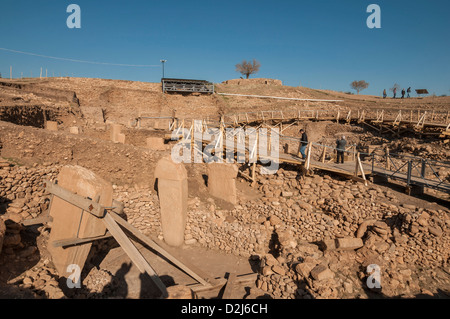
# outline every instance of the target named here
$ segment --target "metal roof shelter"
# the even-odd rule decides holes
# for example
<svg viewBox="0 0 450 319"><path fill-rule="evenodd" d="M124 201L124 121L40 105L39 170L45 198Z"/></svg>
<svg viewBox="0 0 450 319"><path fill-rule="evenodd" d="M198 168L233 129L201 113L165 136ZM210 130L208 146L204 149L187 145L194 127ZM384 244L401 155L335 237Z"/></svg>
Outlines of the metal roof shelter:
<svg viewBox="0 0 450 319"><path fill-rule="evenodd" d="M185 79L161 78L162 85L162 89L164 93L168 92L189 93L199 93L214 94L214 84L208 81L203 80Z"/></svg>
<svg viewBox="0 0 450 319"><path fill-rule="evenodd" d="M415 90L418 95L420 96L424 94L428 94L430 93L426 90L428 89L417 89Z"/></svg>

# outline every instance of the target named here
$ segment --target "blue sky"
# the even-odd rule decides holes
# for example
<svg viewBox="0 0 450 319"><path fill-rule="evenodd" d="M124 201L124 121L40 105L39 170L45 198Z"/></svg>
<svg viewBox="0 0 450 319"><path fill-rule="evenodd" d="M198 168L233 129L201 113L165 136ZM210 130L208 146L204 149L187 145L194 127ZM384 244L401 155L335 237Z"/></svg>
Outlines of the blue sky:
<svg viewBox="0 0 450 319"><path fill-rule="evenodd" d="M384 88L389 89L396 82L402 87L427 88L431 93L450 95L450 0L419 1L394 0L384 1L344 0L286 1L246 0L208 1L194 0L174 1L56 0L25 1L21 0L0 0L0 48L4 48L50 56L82 60L123 64L156 65L156 67L141 68L69 62L19 54L0 50L0 73L7 78L12 65L14 77L39 75L40 68L47 69L49 77L54 74L154 82L159 82L162 74L160 59L166 59L165 77L205 79L216 83L241 76L235 70L235 63L256 58L261 64L260 72L252 77L280 78L285 85L344 91L351 91L350 84L353 80L365 80L371 85L361 93L379 95ZM381 7L381 29L370 29L366 26L367 6L373 2ZM73 2L81 7L81 29L68 29L66 7Z"/></svg>

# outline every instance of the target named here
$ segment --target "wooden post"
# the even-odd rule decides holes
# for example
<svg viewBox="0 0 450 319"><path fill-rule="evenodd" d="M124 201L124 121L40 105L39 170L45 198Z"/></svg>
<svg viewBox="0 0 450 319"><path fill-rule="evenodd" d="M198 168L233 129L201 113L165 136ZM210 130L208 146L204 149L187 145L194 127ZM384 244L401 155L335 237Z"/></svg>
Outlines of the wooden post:
<svg viewBox="0 0 450 319"><path fill-rule="evenodd" d="M324 144L323 148L322 159L322 163L325 163L326 151L326 147Z"/></svg>
<svg viewBox="0 0 450 319"><path fill-rule="evenodd" d="M194 146L195 148L194 131L194 123L192 123L191 130L191 143L190 141L191 147L191 163L194 162L195 155L195 151ZM219 137L220 139L220 136Z"/></svg>
<svg viewBox="0 0 450 319"><path fill-rule="evenodd" d="M312 144L310 141L308 144L307 153L307 157L305 165L307 171L308 169L309 171L310 165L310 160Z"/></svg>
<svg viewBox="0 0 450 319"><path fill-rule="evenodd" d="M386 147L386 170L390 170L390 159L389 152L389 148Z"/></svg>
<svg viewBox="0 0 450 319"><path fill-rule="evenodd" d="M359 165L357 159L355 162L355 169L354 176L357 177L358 175ZM358 153L358 159L359 157L359 151Z"/></svg>
<svg viewBox="0 0 450 319"><path fill-rule="evenodd" d="M254 162L252 166L252 182L251 186L254 187L256 184L256 162Z"/></svg>
<svg viewBox="0 0 450 319"><path fill-rule="evenodd" d="M365 174L360 158L360 154L358 151L357 161L359 168L360 172L361 170L362 177L364 181L365 186L367 186L367 181L365 175Z"/></svg>

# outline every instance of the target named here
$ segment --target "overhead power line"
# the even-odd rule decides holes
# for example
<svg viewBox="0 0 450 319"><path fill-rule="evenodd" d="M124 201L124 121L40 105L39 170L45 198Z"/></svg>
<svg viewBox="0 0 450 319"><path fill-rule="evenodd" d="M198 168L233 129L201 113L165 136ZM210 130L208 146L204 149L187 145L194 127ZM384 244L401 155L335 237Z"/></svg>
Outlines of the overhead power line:
<svg viewBox="0 0 450 319"><path fill-rule="evenodd" d="M104 62L98 62L81 60L66 58L56 57L38 54L34 53L26 52L15 50L4 48L0 48L0 50L10 52L34 56L51 59L81 63L85 63L101 65L110 65L114 66L131 67L162 67L159 65L145 65L125 64L110 63Z"/></svg>

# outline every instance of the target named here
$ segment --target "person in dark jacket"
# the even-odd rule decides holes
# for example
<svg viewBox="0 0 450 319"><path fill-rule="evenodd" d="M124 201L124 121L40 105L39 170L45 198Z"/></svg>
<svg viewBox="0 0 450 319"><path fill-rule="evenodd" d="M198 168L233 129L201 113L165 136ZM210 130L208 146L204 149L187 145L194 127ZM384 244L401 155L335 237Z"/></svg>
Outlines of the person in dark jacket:
<svg viewBox="0 0 450 319"><path fill-rule="evenodd" d="M302 156L303 159L306 159L306 155L305 151L308 144L308 137L304 129L301 129L300 132L301 136L300 143L300 152Z"/></svg>
<svg viewBox="0 0 450 319"><path fill-rule="evenodd" d="M406 91L405 93L405 89L402 89L401 94L402 94L401 98L403 99L405 95Z"/></svg>
<svg viewBox="0 0 450 319"><path fill-rule="evenodd" d="M407 90L407 98L410 98L411 88L410 86Z"/></svg>
<svg viewBox="0 0 450 319"><path fill-rule="evenodd" d="M344 163L344 155L345 149L347 142L344 135L341 138L336 141L337 156L337 160L336 163Z"/></svg>

